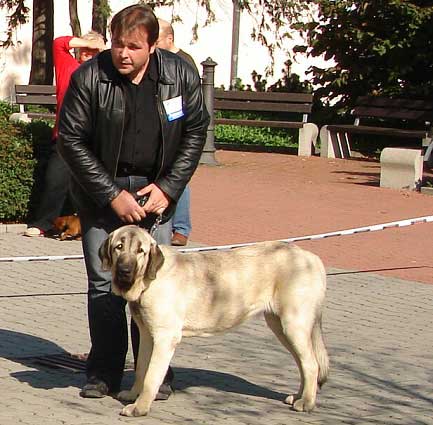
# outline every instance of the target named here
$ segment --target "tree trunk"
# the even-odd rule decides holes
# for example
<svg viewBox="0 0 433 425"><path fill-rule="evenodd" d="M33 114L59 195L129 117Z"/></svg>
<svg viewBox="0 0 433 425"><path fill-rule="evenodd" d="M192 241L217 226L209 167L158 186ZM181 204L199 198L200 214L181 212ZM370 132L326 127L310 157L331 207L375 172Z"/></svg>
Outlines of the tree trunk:
<svg viewBox="0 0 433 425"><path fill-rule="evenodd" d="M31 65L29 84L53 84L53 67L52 44L54 33L54 7L53 0L33 0L33 29L32 42Z"/></svg>
<svg viewBox="0 0 433 425"><path fill-rule="evenodd" d="M107 31L107 19L111 12L108 2L108 0L93 0L92 13L92 29L103 35L105 42L107 39L106 35Z"/></svg>
<svg viewBox="0 0 433 425"><path fill-rule="evenodd" d="M73 36L80 37L81 35L81 27L80 22L78 17L77 6L77 0L69 0L69 6L70 24L72 31Z"/></svg>

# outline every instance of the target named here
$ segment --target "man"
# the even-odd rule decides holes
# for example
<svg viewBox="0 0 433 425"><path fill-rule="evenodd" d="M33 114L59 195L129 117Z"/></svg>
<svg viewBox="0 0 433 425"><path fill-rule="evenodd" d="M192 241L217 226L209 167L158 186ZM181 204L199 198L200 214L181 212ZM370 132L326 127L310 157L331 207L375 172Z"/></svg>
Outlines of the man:
<svg viewBox="0 0 433 425"><path fill-rule="evenodd" d="M198 71L195 63L193 58L186 52L179 48L175 45L174 30L172 25L168 21L158 18L159 28L159 37L157 41L157 47L160 48L171 51L173 53L177 54L189 63Z"/></svg>
<svg viewBox="0 0 433 425"><path fill-rule="evenodd" d="M172 237L171 244L175 246L185 246L192 229L190 210L190 189L187 185L177 204L175 212L172 219ZM159 27L159 37L156 44L158 48L168 50L178 55L189 63L199 72L192 57L187 53L177 47L174 42L174 30L172 25L167 21L162 19L158 19Z"/></svg>
<svg viewBox="0 0 433 425"><path fill-rule="evenodd" d="M105 45L103 36L91 30L90 32L81 37L67 36L57 37L53 42L53 58L55 70L56 92L57 107L56 110L56 121L52 135L52 144L46 172L44 190L41 201L35 214L35 218L23 234L30 237L42 236L53 227L53 220L61 214L67 196L69 185L69 173L63 161L58 155L56 146L58 118L64 96L68 87L71 74L78 68L80 64L85 62L104 49ZM69 51L74 48L78 48L78 61Z"/></svg>
<svg viewBox="0 0 433 425"><path fill-rule="evenodd" d="M203 101L199 75L176 55L155 47L159 32L158 21L150 8L142 3L124 8L114 16L111 23L112 51L105 51L79 68L73 75L63 103L59 124L59 152L70 168L72 179L72 195L77 205L82 225L82 242L88 278L88 310L90 334L92 344L87 363L87 382L80 394L84 397L100 397L119 391L128 345L128 335L124 301L110 292L111 273L102 272L98 249L110 232L125 224L134 223L149 229L160 214L166 223L158 228L154 236L159 243L171 243L171 223L167 222L177 201L196 168L203 148L209 117ZM137 327L131 324L132 341L135 355L137 351ZM161 386L158 398L167 398L171 390L169 385ZM138 203L136 196L149 195L143 207Z"/></svg>

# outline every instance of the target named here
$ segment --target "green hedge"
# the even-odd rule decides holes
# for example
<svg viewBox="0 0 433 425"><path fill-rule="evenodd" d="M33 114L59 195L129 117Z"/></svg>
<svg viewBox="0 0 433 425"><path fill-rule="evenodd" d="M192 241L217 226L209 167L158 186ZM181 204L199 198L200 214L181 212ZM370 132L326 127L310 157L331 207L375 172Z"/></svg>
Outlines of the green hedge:
<svg viewBox="0 0 433 425"><path fill-rule="evenodd" d="M285 129L262 127L252 127L232 125L215 125L215 142L242 145L254 145L274 147L296 147L298 144L298 129ZM269 114L263 113L254 114L228 111L216 111L216 117L232 118L237 119L259 119L263 120L270 119Z"/></svg>
<svg viewBox="0 0 433 425"><path fill-rule="evenodd" d="M30 217L40 198L42 187L42 182L51 136L51 127L47 122L35 121L30 124L13 124L8 121L10 114L16 110L5 102L0 102L0 222L6 223L26 221Z"/></svg>

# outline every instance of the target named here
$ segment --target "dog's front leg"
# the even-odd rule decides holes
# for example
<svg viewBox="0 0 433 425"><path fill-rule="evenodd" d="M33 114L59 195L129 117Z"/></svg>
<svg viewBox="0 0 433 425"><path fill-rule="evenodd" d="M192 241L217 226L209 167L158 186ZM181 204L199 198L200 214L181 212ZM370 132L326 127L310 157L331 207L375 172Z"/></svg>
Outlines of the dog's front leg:
<svg viewBox="0 0 433 425"><path fill-rule="evenodd" d="M122 415L127 416L143 416L148 414L151 405L156 396L160 386L162 383L178 342L180 342L180 337L164 335L164 337L156 337L153 342L153 349L147 371L142 382L142 389L135 403L125 406L121 412ZM137 379L139 378L137 372Z"/></svg>
<svg viewBox="0 0 433 425"><path fill-rule="evenodd" d="M136 322L139 329L140 339L138 356L136 360L135 380L133 385L130 390L121 391L118 395L117 398L122 401L132 402L136 400L139 395L143 390L143 383L149 364L153 348L153 340L147 328L142 321L138 320Z"/></svg>

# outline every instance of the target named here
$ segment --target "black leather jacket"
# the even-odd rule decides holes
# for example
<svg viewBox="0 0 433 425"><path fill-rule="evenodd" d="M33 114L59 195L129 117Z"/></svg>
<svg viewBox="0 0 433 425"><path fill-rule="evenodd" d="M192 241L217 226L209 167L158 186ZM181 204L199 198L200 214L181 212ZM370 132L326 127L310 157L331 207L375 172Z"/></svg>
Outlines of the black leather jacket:
<svg viewBox="0 0 433 425"><path fill-rule="evenodd" d="M92 210L106 206L121 192L114 182L121 146L125 109L125 102L119 74L112 64L111 53L107 50L80 66L73 74L60 112L59 131L57 143L59 152L69 167L72 175L72 194L79 210ZM191 66L176 55L164 50L155 49L159 73L157 103L161 124L162 140L155 182L175 203L182 193L198 164L205 141L209 117L204 103L198 74ZM182 95L183 117L169 121L162 101L174 98ZM174 208L168 208L167 214Z"/></svg>

